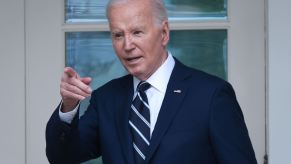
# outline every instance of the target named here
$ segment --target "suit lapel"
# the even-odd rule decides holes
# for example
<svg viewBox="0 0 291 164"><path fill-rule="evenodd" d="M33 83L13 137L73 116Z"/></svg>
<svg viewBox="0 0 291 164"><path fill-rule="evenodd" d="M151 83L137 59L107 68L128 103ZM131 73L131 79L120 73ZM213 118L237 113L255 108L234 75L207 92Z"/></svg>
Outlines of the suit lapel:
<svg viewBox="0 0 291 164"><path fill-rule="evenodd" d="M121 146L123 151L123 153L127 161L127 163L134 163L133 151L132 146L132 140L130 136L129 126L128 124L129 110L133 95L133 84L132 76L126 76L126 79L121 81L121 86L122 92L121 90L122 95L119 95L121 104L118 108L118 110L115 117L116 119L116 128L117 128Z"/></svg>
<svg viewBox="0 0 291 164"><path fill-rule="evenodd" d="M149 161L155 152L163 137L166 132L170 126L173 119L180 108L179 108L185 96L187 91L188 86L186 78L190 76L190 74L189 69L184 66L178 61L176 59L176 63L172 73L168 84L167 89L158 117L157 122L154 129L151 140L151 142L148 154L146 156L147 158L145 163L149 163Z"/></svg>

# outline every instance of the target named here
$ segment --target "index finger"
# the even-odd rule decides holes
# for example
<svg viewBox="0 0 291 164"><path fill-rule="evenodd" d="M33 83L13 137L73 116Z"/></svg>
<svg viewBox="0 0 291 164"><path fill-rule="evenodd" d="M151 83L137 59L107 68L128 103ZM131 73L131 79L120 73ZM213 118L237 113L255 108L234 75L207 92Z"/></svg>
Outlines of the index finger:
<svg viewBox="0 0 291 164"><path fill-rule="evenodd" d="M70 67L66 67L64 70L64 72L67 76L68 74L68 77L78 77L78 75L76 71L72 68Z"/></svg>

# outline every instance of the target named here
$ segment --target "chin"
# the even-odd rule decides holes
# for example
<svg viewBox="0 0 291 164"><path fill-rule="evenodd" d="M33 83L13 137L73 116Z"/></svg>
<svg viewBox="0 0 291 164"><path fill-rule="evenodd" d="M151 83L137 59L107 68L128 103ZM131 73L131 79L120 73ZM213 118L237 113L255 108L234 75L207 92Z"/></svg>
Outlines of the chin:
<svg viewBox="0 0 291 164"><path fill-rule="evenodd" d="M143 77L143 75L141 73L137 72L129 72L131 75L139 79L140 80L144 80Z"/></svg>
<svg viewBox="0 0 291 164"><path fill-rule="evenodd" d="M129 72L130 74L136 77L139 77L141 75L139 73L135 72Z"/></svg>
<svg viewBox="0 0 291 164"><path fill-rule="evenodd" d="M134 76L137 76L141 74L141 71L140 70L136 68L132 68L132 66L130 69L130 67L127 69L130 74Z"/></svg>

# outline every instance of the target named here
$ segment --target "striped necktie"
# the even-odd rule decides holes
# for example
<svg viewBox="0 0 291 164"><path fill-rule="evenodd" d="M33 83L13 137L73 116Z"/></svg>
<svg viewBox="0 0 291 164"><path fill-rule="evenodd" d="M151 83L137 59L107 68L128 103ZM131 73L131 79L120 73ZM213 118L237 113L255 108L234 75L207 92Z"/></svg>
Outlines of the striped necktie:
<svg viewBox="0 0 291 164"><path fill-rule="evenodd" d="M150 113L149 109L148 100L145 91L150 88L150 84L144 81L142 81L138 84L137 89L137 94L132 103L130 111L129 122L130 127L133 138L133 143L134 153L136 164L138 164L143 163L146 158L147 151L150 144Z"/></svg>

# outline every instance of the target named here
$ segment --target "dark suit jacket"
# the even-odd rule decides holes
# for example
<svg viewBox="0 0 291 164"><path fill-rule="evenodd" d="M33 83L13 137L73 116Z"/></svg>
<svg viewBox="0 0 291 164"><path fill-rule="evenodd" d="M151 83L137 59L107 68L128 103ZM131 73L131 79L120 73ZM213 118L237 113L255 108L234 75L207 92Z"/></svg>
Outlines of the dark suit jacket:
<svg viewBox="0 0 291 164"><path fill-rule="evenodd" d="M146 163L157 164L253 164L257 163L255 156L244 120L242 112L236 99L235 94L230 84L220 79L197 70L186 67L176 60L176 63L168 84L164 100L151 138L149 151L147 155ZM66 124L61 121L58 114L58 109L54 112L47 125L46 134L47 147L46 148L48 160L52 163L76 163L101 156L105 164L134 164L131 134L129 128L128 119L130 106L133 96L133 82L131 74L111 81L93 92L88 109L84 115L78 120L78 114L74 119L71 125ZM175 93L174 90L181 90L181 93Z"/></svg>

